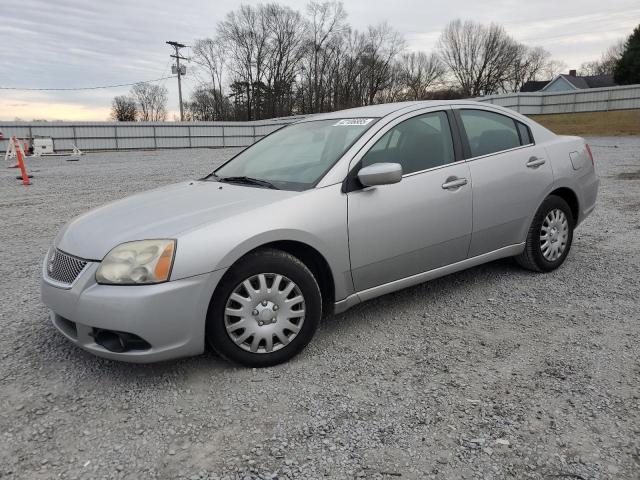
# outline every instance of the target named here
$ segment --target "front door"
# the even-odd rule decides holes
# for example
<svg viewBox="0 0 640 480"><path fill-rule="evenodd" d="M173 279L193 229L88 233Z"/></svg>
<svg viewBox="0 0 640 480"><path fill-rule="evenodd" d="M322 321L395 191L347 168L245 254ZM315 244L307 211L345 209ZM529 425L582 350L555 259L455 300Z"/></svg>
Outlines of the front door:
<svg viewBox="0 0 640 480"><path fill-rule="evenodd" d="M421 114L399 120L384 132L377 135L378 139L362 158L356 169L379 162L400 163L403 168L403 179L396 184L359 189L348 193L348 227L352 275L356 291L360 291L463 260L467 257L472 227L472 194L469 167L455 152L449 115L442 111Z"/></svg>

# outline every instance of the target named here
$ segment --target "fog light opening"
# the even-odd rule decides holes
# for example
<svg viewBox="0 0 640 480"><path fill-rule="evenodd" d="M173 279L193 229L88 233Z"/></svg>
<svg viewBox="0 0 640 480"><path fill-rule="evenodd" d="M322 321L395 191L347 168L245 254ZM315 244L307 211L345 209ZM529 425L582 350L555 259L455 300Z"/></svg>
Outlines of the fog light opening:
<svg viewBox="0 0 640 480"><path fill-rule="evenodd" d="M96 343L111 352L118 353L124 353L133 350L147 350L151 348L151 345L143 339L137 335L125 332L120 332L101 329L94 329L94 339Z"/></svg>

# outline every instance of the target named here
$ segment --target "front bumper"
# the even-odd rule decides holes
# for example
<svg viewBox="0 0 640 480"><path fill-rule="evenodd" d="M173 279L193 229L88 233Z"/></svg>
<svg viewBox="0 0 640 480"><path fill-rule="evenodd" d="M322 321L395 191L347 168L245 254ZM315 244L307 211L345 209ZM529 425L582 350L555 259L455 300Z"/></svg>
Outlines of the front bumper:
<svg viewBox="0 0 640 480"><path fill-rule="evenodd" d="M80 347L96 355L110 359L140 363L153 362L200 354L204 351L206 314L212 293L226 270L220 270L187 278L154 285L126 286L100 285L95 282L95 272L99 264L93 262L79 276L70 288L61 288L50 283L44 277L41 284L42 302L50 308L52 324L67 338ZM95 342L93 328L130 333L139 336L151 345L144 350L131 350L120 353L110 351Z"/></svg>

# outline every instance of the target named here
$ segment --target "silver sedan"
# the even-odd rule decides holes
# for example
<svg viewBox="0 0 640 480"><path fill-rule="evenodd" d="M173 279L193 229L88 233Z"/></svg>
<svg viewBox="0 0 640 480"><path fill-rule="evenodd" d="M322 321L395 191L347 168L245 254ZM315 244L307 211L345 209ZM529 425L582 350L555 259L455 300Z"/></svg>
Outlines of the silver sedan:
<svg viewBox="0 0 640 480"><path fill-rule="evenodd" d="M312 337L321 318L366 300L502 257L514 257L522 267L542 273L556 269L567 259L575 229L595 207L598 183L589 146L579 137L557 136L530 119L505 108L467 101L433 101L379 105L313 116L276 131L245 150L206 177L157 189L108 204L70 221L59 233L43 264L42 299L50 309L53 325L71 341L98 356L134 362L150 362L203 353L206 343L225 358L248 366L268 366L287 360L303 349Z"/></svg>

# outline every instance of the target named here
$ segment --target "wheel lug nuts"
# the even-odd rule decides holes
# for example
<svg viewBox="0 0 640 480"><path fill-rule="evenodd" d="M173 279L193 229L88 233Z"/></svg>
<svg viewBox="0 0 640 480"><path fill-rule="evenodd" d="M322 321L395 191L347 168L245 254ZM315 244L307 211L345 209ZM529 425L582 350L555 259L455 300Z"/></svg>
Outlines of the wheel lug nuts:
<svg viewBox="0 0 640 480"><path fill-rule="evenodd" d="M258 322L259 326L263 326L264 322L263 324L263 321L260 321Z"/></svg>
<svg viewBox="0 0 640 480"><path fill-rule="evenodd" d="M274 305L273 308L274 311L277 311L279 309L278 305Z"/></svg>
<svg viewBox="0 0 640 480"><path fill-rule="evenodd" d="M252 311L252 315L256 316L257 314L258 316L258 311L259 310L255 309Z"/></svg>
<svg viewBox="0 0 640 480"><path fill-rule="evenodd" d="M268 302L267 300L263 300L262 303L263 306L267 306Z"/></svg>

